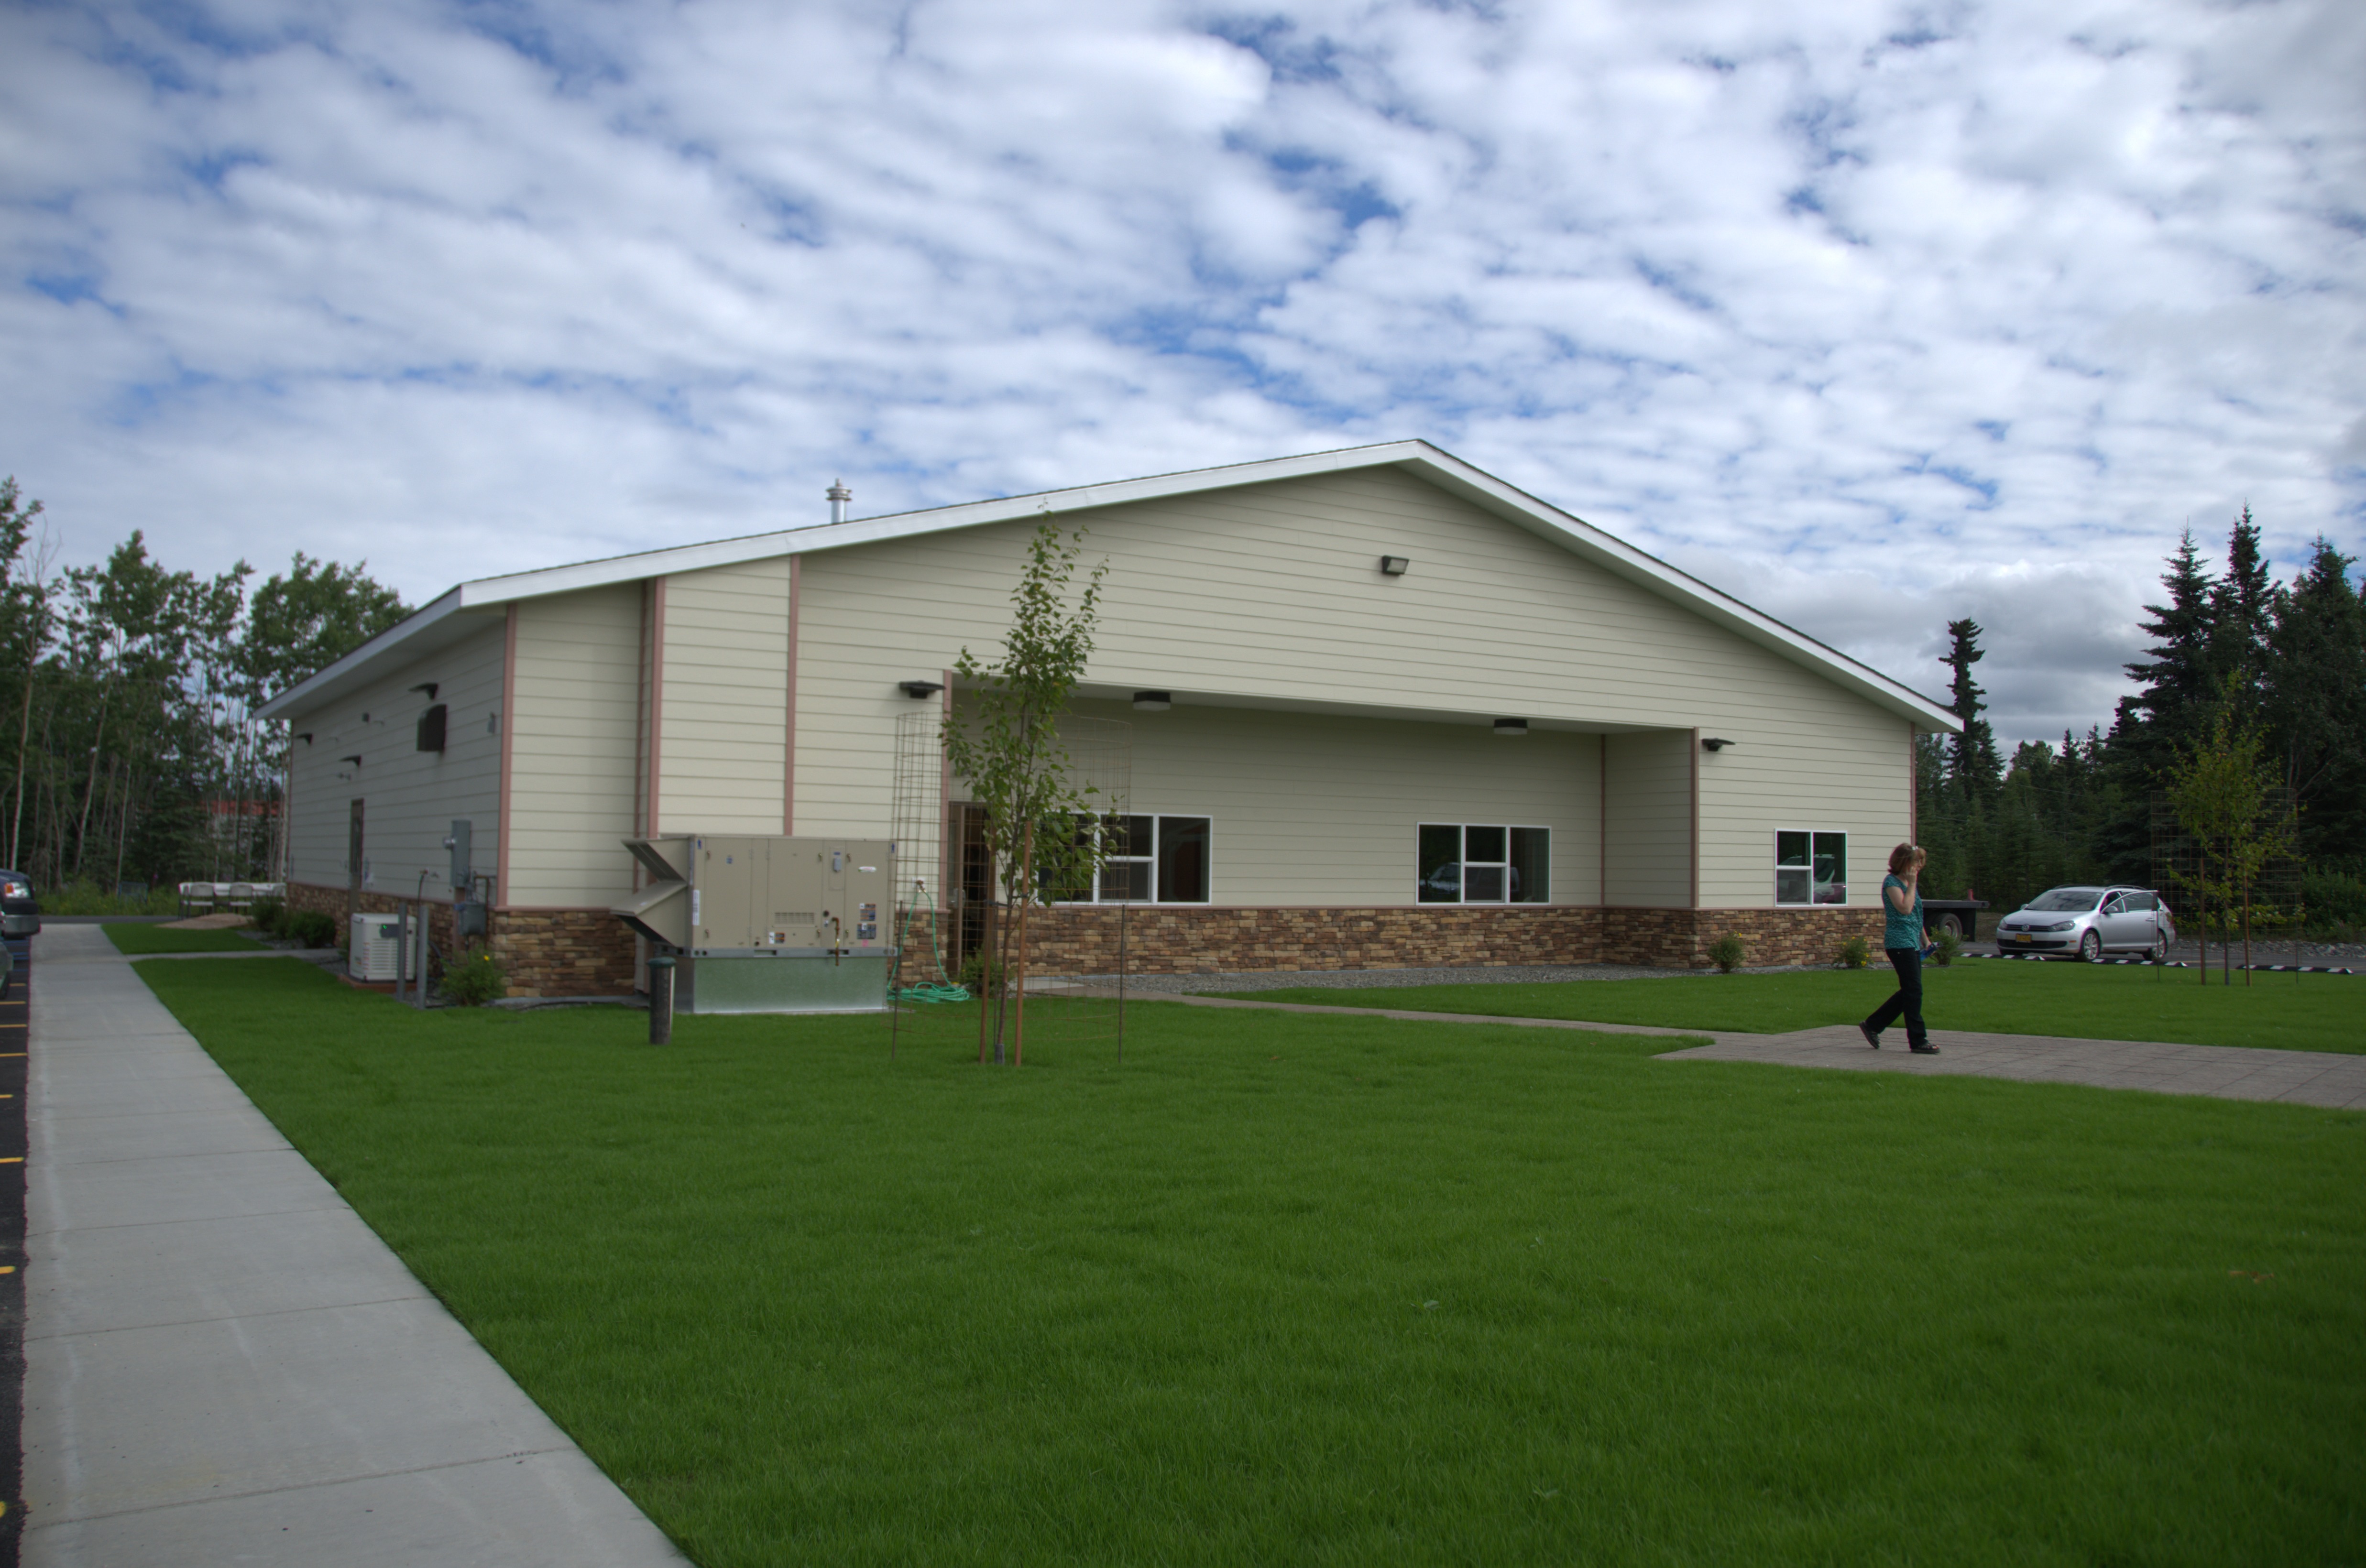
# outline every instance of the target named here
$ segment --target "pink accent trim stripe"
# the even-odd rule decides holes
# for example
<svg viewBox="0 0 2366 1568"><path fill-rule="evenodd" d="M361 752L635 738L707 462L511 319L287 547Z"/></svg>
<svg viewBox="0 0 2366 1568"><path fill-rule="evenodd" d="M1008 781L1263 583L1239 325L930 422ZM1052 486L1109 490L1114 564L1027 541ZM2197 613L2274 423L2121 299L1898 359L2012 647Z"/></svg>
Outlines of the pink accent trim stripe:
<svg viewBox="0 0 2366 1568"><path fill-rule="evenodd" d="M1700 890L1701 869L1701 731L1696 727L1690 733L1691 804L1690 841L1691 857L1691 889L1690 908L1702 908Z"/></svg>
<svg viewBox="0 0 2366 1568"><path fill-rule="evenodd" d="M799 596L801 575L801 554L792 554L789 557L789 577L787 615L787 650L783 809L783 834L794 835L794 822L799 633Z"/></svg>
<svg viewBox="0 0 2366 1568"><path fill-rule="evenodd" d="M505 912L513 907L510 902L512 849L513 837L513 745L517 719L515 696L517 671L520 607L513 599L506 609L500 745L496 909Z"/></svg>
<svg viewBox="0 0 2366 1568"><path fill-rule="evenodd" d="M655 837L660 834L661 742L664 652L666 626L666 591L669 579L661 575L654 579L652 591L649 718L649 749L648 788L648 836Z"/></svg>
<svg viewBox="0 0 2366 1568"><path fill-rule="evenodd" d="M948 898L960 875L958 841L952 832L952 800L953 776L949 756L943 754L941 744L940 833L936 896L941 902ZM950 722L954 706L953 671L948 667L940 672L945 687L941 695L942 720Z"/></svg>

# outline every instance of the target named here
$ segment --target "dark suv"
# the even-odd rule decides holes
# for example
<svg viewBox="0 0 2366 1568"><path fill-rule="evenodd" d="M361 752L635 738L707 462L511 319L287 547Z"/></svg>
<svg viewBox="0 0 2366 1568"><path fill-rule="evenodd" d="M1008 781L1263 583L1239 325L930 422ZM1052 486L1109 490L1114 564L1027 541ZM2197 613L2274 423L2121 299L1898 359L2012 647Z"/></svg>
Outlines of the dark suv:
<svg viewBox="0 0 2366 1568"><path fill-rule="evenodd" d="M27 937L39 934L41 928L39 910L29 879L18 871L0 869L0 935L9 938Z"/></svg>

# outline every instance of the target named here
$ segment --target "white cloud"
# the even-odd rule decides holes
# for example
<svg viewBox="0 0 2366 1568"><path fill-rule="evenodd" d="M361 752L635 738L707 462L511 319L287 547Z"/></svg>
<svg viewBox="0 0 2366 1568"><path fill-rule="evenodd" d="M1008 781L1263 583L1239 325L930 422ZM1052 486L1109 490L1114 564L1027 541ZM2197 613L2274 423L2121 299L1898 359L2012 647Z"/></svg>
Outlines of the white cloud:
<svg viewBox="0 0 2366 1568"><path fill-rule="evenodd" d="M0 11L0 330L12 349L0 454L91 558L137 526L176 563L363 555L415 599L458 577L817 515L821 486L843 473L867 511L1422 434L1932 690L1944 622L1968 613L1990 628L1985 677L2009 739L2106 720L2162 556L2188 521L2211 543L2248 500L2287 566L2320 529L2357 554L2365 503L2366 11L2336 4L1701 6L1305 0L1249 27L1183 3L775 6L749 1L462 10L431 0L347 6L256 3L198 12L96 6Z"/></svg>

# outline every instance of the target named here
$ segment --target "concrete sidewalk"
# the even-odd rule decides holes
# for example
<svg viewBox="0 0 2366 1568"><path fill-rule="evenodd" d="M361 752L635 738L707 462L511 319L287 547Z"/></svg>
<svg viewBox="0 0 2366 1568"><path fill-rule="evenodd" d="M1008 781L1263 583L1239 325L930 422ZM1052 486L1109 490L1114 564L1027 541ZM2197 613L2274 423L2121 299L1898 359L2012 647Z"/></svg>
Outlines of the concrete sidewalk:
<svg viewBox="0 0 2366 1568"><path fill-rule="evenodd" d="M685 1560L424 1289L178 1025L96 927L55 927L36 939L29 1058L23 1562L51 1564L477 1565L639 1568Z"/></svg>
<svg viewBox="0 0 2366 1568"><path fill-rule="evenodd" d="M2366 1055L1990 1034L1933 1029L1930 1039L1942 1052L1934 1058L1910 1055L1902 1028L1888 1031L1883 1050L1871 1050L1853 1025L1774 1036L1723 1035L1711 1046L1668 1053L1666 1060L1743 1060L1842 1070L1991 1077L2243 1100L2273 1101L2336 1108L2366 1108Z"/></svg>
<svg viewBox="0 0 2366 1568"><path fill-rule="evenodd" d="M1657 1059L1753 1061L1830 1069L1992 1077L2342 1108L2366 1108L2366 1055L1932 1030L1930 1037L1942 1053L1932 1058L1909 1054L1902 1028L1889 1031L1889 1049L1871 1050L1854 1027L1845 1025L1780 1035L1756 1035L1564 1020L1256 1001L1189 995L1144 996L1136 1000L1203 1006L1678 1037L1708 1038L1707 1046L1669 1051Z"/></svg>

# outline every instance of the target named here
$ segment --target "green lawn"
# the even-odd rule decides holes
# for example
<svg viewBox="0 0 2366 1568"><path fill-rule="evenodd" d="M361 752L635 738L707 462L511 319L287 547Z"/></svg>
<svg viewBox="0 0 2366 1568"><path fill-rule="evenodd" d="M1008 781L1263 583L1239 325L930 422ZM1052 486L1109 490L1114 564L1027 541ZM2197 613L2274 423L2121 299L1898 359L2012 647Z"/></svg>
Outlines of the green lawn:
<svg viewBox="0 0 2366 1568"><path fill-rule="evenodd" d="M1925 968L1925 1018L1931 1028L2359 1053L2366 1051L2366 976L2256 974L2252 985L2202 985L2195 970L1971 959L1945 969ZM1351 991L1317 988L1214 993L1257 1000L1489 1015L1560 1018L1726 1032L1773 1033L1860 1022L1895 990L1895 974L1885 962L1860 971L1832 970L1527 984L1458 984Z"/></svg>
<svg viewBox="0 0 2366 1568"><path fill-rule="evenodd" d="M948 1009L891 1064L882 1021L682 1017L672 1047L652 1050L634 1012L412 1012L289 959L144 966L140 972L276 1123L593 1458L704 1566L844 1563L2304 1562L2356 1560L2366 1524L2366 1114L2054 1086L1649 1059L1668 1039L1136 1005L1121 1069L1105 1041L1062 1043L1059 1008L1040 1002L1024 1071L978 1069L967 1009Z"/></svg>
<svg viewBox="0 0 2366 1568"><path fill-rule="evenodd" d="M248 935L231 930L171 929L157 925L109 922L100 927L119 951L131 956L176 953L244 951L256 950L262 945Z"/></svg>

